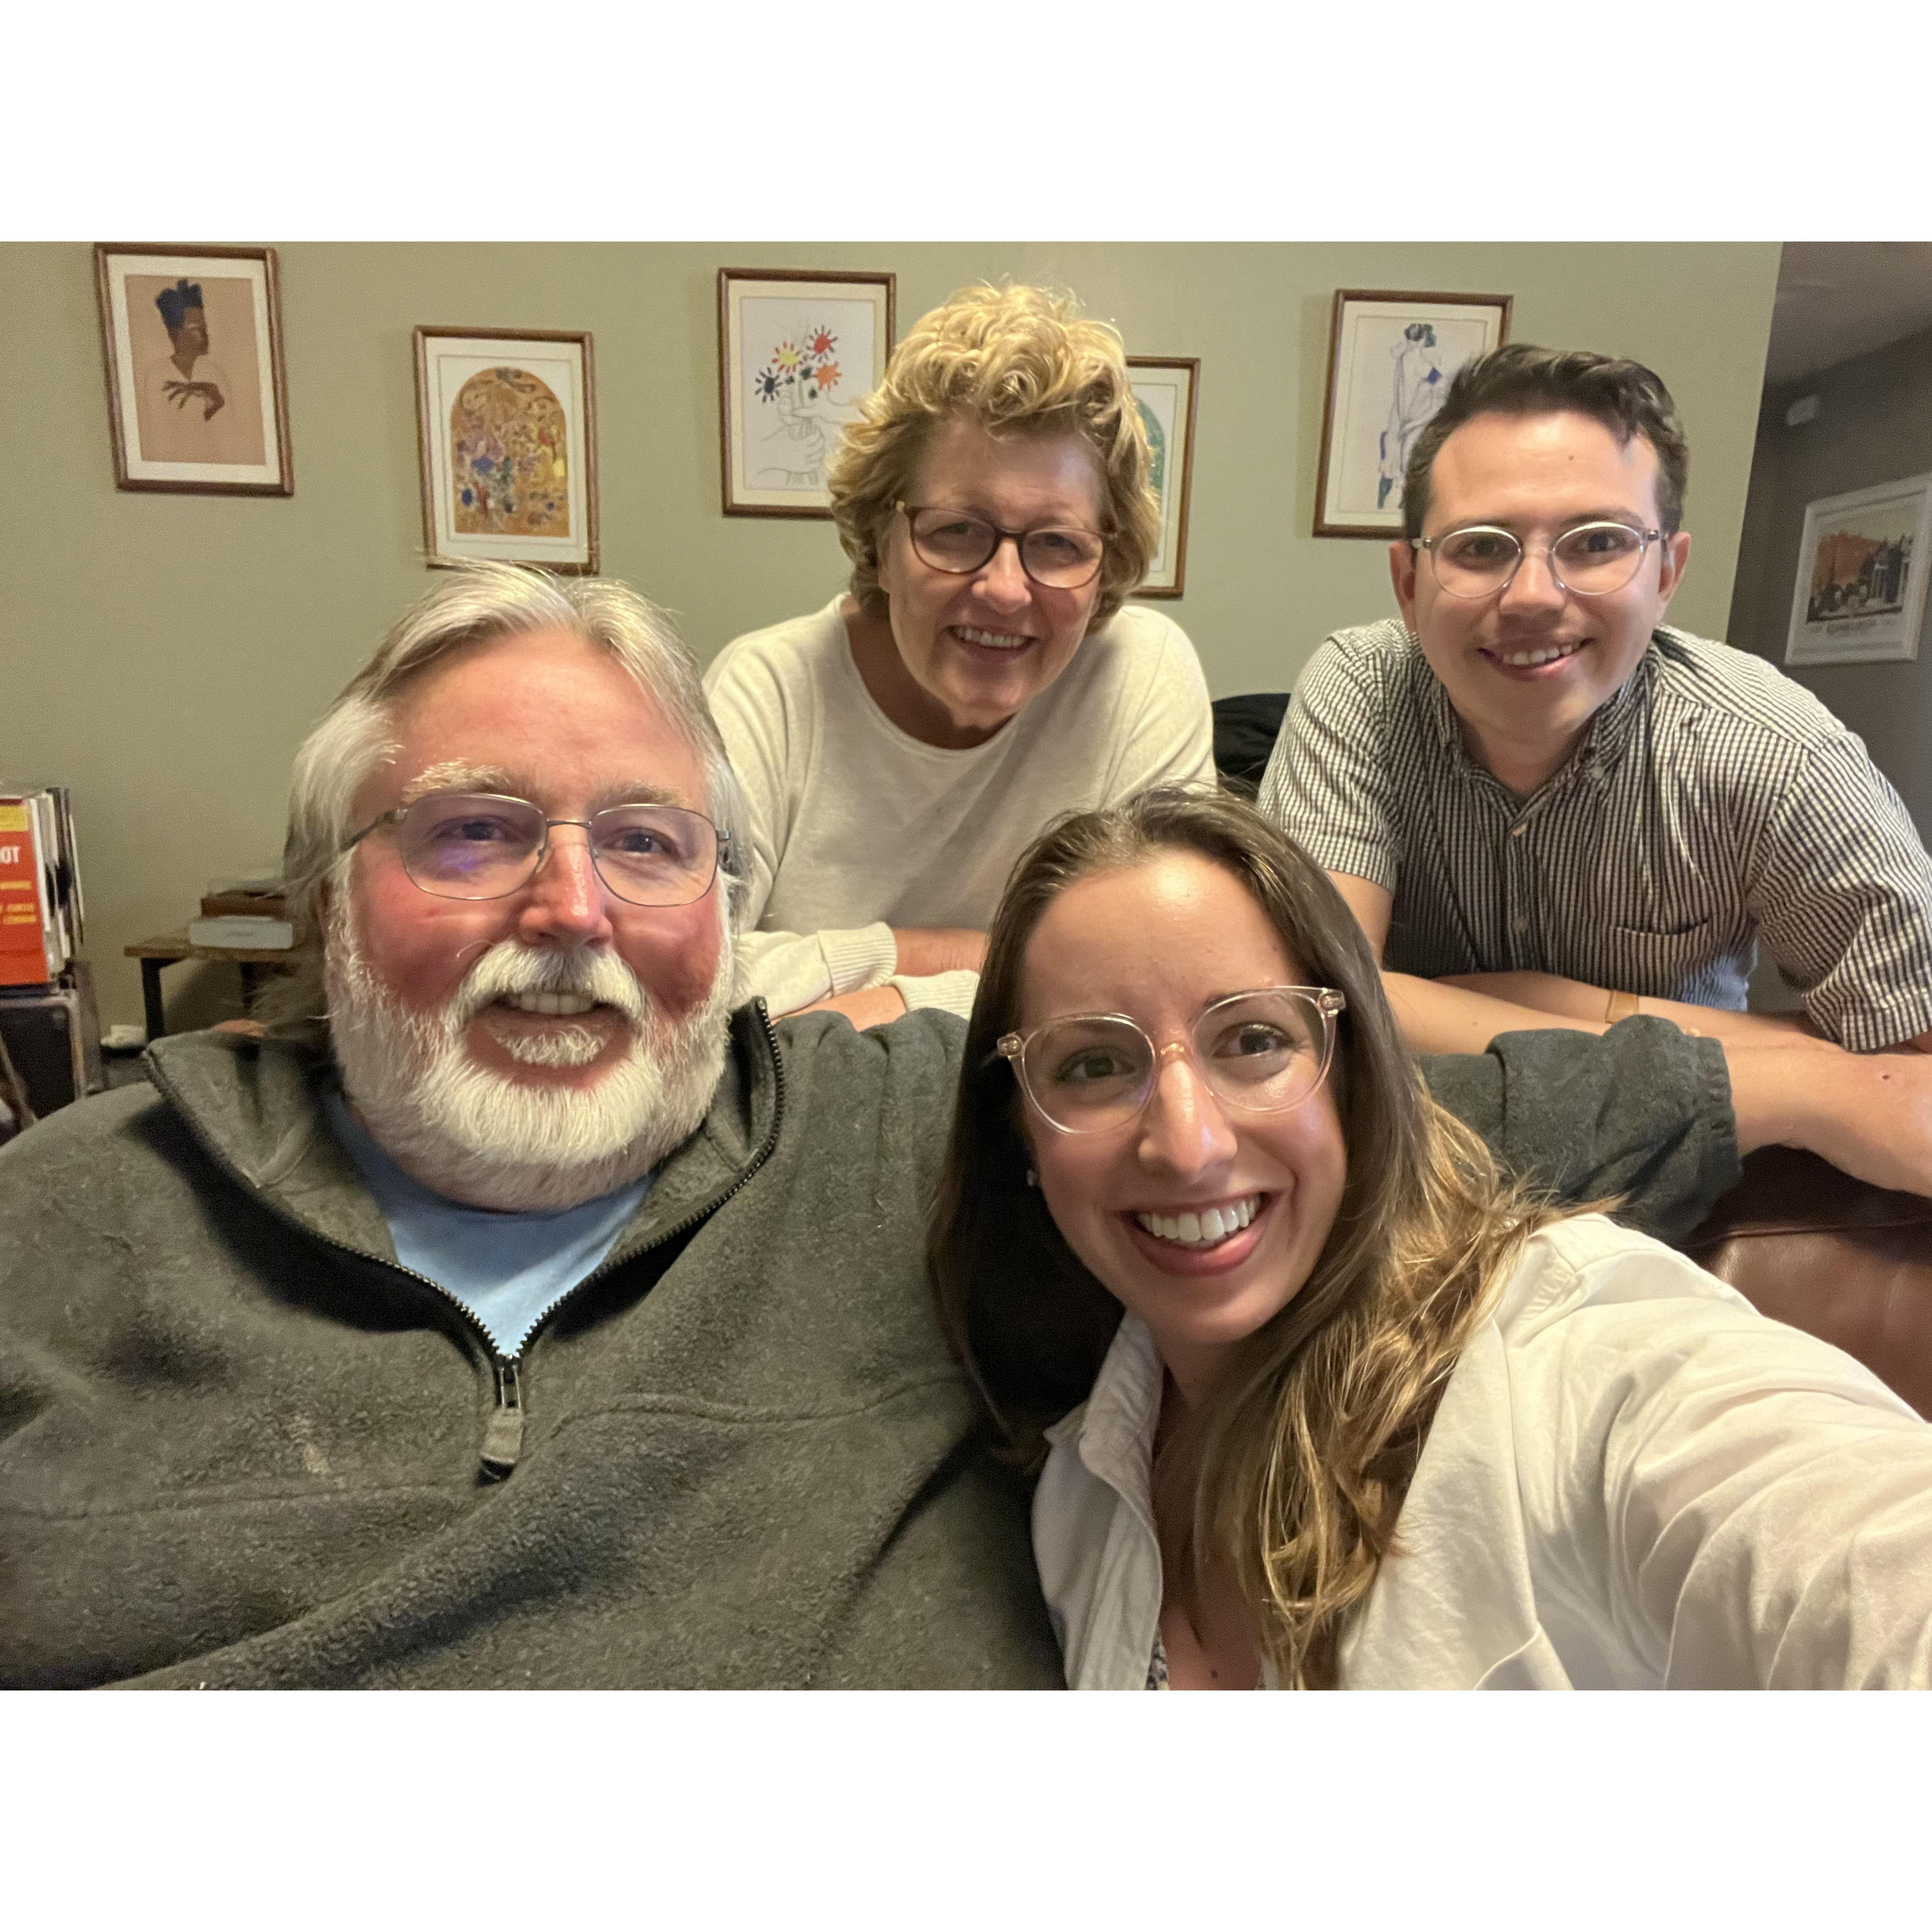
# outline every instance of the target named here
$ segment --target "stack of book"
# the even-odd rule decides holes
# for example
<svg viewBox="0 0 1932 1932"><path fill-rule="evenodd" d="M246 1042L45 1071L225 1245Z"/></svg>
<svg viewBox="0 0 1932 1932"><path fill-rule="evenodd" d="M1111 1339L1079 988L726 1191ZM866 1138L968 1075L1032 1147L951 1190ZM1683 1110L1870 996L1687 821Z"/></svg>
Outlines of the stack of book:
<svg viewBox="0 0 1932 1932"><path fill-rule="evenodd" d="M212 879L200 902L201 916L189 922L186 934L190 946L236 950L286 950L293 946L293 927L286 916L284 881L272 877Z"/></svg>
<svg viewBox="0 0 1932 1932"><path fill-rule="evenodd" d="M48 986L68 971L83 935L83 910L70 794L64 786L17 790L0 786L0 986Z"/></svg>

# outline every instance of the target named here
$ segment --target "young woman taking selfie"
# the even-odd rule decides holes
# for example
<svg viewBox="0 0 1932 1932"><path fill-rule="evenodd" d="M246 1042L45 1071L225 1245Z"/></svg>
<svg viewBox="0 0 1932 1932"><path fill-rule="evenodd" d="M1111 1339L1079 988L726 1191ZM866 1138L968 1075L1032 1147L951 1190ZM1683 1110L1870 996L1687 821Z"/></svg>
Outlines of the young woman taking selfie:
<svg viewBox="0 0 1932 1932"><path fill-rule="evenodd" d="M1426 1095L1358 926L1326 878L1281 832L1225 796L1166 791L1067 820L1020 860L992 928L932 1246L944 1319L1015 1451L1040 1468L1033 1532L1043 1588L1074 1688L1923 1684L1932 1680L1932 1428L1850 1357L1766 1318L1682 1256L1594 1213L1564 1211L1502 1182L1481 1143Z"/></svg>

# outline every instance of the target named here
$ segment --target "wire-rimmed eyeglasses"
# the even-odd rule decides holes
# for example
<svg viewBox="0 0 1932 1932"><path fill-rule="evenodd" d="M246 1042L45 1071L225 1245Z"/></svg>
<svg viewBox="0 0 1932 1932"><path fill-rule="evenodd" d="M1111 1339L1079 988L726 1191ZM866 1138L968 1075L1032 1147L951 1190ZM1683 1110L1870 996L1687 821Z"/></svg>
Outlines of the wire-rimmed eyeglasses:
<svg viewBox="0 0 1932 1932"><path fill-rule="evenodd" d="M1023 531L1004 530L975 512L934 506L916 506L900 501L894 507L906 518L914 549L932 568L949 574L968 574L982 568L1006 540L1014 542L1022 570L1030 580L1047 588L1076 589L1090 583L1100 568L1108 538L1102 533L1073 526L1050 526Z"/></svg>
<svg viewBox="0 0 1932 1932"><path fill-rule="evenodd" d="M1544 549L1552 580L1560 589L1583 596L1604 596L1623 588L1636 578L1650 544L1659 541L1661 532L1606 520L1583 523L1563 532ZM1511 584L1526 554L1524 544L1513 532L1496 526L1475 524L1430 538L1412 538L1412 548L1430 556L1438 585L1450 595L1475 600L1498 594Z"/></svg>
<svg viewBox="0 0 1932 1932"><path fill-rule="evenodd" d="M702 814L682 808L650 803L620 804L598 811L590 820L548 820L538 806L524 799L476 793L432 793L380 816L346 842L344 853L381 827L393 825L399 855L408 877L426 893L454 899L485 900L508 896L534 878L548 858L551 830L562 825L585 829L592 866L605 886L618 898L641 906L670 907L694 902L710 892L721 862L728 862L729 838Z"/></svg>
<svg viewBox="0 0 1932 1932"><path fill-rule="evenodd" d="M1184 1055L1217 1100L1237 1112L1276 1113L1301 1105L1321 1087L1332 1061L1338 1016L1346 1009L1346 996L1336 988L1298 986L1261 988L1231 995L1207 1006L1191 1024L1187 1039L1157 1046L1139 1024L1124 1014L1096 1013L1056 1018L1025 1035L1010 1032L998 1040L995 1052L1012 1063L1028 1102L1048 1125L1064 1133L1094 1132L1122 1128L1138 1118L1152 1096L1164 1060Z"/></svg>

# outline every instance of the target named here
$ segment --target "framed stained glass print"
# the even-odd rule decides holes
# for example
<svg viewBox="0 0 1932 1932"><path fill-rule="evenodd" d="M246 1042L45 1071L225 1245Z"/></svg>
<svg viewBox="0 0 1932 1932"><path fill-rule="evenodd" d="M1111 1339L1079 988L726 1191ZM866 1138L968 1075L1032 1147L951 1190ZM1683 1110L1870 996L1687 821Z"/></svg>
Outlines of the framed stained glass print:
<svg viewBox="0 0 1932 1932"><path fill-rule="evenodd" d="M536 565L566 574L595 574L599 567L592 340L589 332L422 326L414 330L426 562L433 568L486 559Z"/></svg>

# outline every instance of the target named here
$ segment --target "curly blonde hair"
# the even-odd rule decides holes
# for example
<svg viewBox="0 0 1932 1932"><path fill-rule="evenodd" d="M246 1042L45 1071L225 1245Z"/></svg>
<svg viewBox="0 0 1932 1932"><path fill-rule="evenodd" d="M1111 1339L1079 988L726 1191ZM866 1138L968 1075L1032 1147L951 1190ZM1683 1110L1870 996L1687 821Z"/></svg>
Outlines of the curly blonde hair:
<svg viewBox="0 0 1932 1932"><path fill-rule="evenodd" d="M1159 542L1160 508L1150 485L1150 454L1118 334L1106 324L1080 319L1070 297L1033 286L981 285L961 290L922 319L892 354L883 384L860 403L861 418L848 427L826 475L833 515L842 546L854 564L850 591L867 615L884 621L888 601L878 580L880 548L898 502L909 496L934 428L952 418L974 422L992 436L1078 435L1092 450L1103 486L1106 547L1090 628L1104 625L1143 578Z"/></svg>
<svg viewBox="0 0 1932 1932"><path fill-rule="evenodd" d="M928 1250L944 1325L1020 1461L1038 1464L1044 1428L1088 1396L1121 1317L1120 1305L1073 1255L1026 1175L1018 1089L995 1042L1020 1023L1024 950L1047 906L1078 880L1176 850L1198 854L1240 880L1311 981L1339 988L1346 997L1330 1077L1348 1154L1344 1192L1327 1241L1306 1282L1274 1316L1237 1348L1209 1397L1159 1449L1153 1471L1166 1568L1180 1600L1192 1605L1208 1566L1223 1563L1233 1575L1281 1683L1300 1688L1334 1684L1342 1633L1394 1544L1397 1518L1448 1378L1524 1238L1564 1210L1501 1180L1481 1140L1427 1095L1389 1007L1372 953L1334 886L1300 848L1249 806L1228 796L1160 789L1114 808L1071 817L1046 833L1017 863L990 932Z"/></svg>

